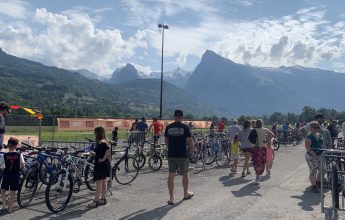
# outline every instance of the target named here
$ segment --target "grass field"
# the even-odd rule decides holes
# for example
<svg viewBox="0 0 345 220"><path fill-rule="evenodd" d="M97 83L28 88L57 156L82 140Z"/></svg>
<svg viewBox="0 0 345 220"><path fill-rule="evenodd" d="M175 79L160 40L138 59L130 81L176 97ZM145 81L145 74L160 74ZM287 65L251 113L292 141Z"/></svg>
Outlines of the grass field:
<svg viewBox="0 0 345 220"><path fill-rule="evenodd" d="M42 141L49 141L53 140L66 141L87 141L86 138L94 139L94 135L92 131L65 131L63 132L54 130L54 128L50 126L43 126L42 129ZM22 126L12 126L10 127L6 127L7 131L6 130L6 135L16 136L17 135L34 135L38 136L39 135L39 131L38 127ZM127 134L127 130L119 130L118 134L118 138L121 139L125 139ZM110 140L111 138L111 132L107 132L106 134L108 139Z"/></svg>

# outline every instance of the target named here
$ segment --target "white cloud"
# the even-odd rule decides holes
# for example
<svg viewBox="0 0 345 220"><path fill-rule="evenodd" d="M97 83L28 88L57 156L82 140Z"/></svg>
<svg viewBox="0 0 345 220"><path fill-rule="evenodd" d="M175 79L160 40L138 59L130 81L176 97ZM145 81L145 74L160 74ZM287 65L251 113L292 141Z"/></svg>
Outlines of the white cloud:
<svg viewBox="0 0 345 220"><path fill-rule="evenodd" d="M26 3L22 1L16 0L3 0L1 1L0 2L0 14L3 14L10 17L18 19L24 19L27 15L28 14L26 10Z"/></svg>
<svg viewBox="0 0 345 220"><path fill-rule="evenodd" d="M96 73L105 74L111 73L118 63L127 58L133 55L135 47L147 47L146 43L142 40L146 37L144 32L139 31L127 40L123 39L120 30L114 29L108 29L104 30L98 29L88 16L80 14L75 14L65 15L48 12L44 7L36 10L34 21L41 25L44 31L40 32L36 32L25 25L20 25L16 24L15 26L8 25L4 27L0 27L0 43L4 50L12 54L28 58L48 64L69 69L87 69Z"/></svg>

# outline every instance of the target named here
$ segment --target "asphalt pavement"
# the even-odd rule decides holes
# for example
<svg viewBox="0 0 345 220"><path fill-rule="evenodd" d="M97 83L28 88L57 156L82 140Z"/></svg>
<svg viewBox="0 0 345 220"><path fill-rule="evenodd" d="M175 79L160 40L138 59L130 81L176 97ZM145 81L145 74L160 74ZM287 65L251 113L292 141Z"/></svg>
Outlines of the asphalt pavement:
<svg viewBox="0 0 345 220"><path fill-rule="evenodd" d="M72 195L72 200L63 212L56 214L51 213L45 205L43 187L40 194L33 200L30 207L23 209L18 208L11 214L4 216L0 216L0 219L16 220L23 219L27 220L50 219L131 219L135 220L152 219L229 219L254 220L299 219L303 220L314 219L324 219L320 206L320 195L309 192L308 168L304 158L305 151L302 145L295 147L281 147L276 153L271 177L263 176L260 186L254 184L255 177L253 167L251 170L253 174L243 178L238 174L232 177L228 175L230 170L228 165L217 167L216 165L210 166L204 171L200 164L192 164L190 168L190 190L196 194L191 200L182 201L183 193L180 176L175 177L175 206L167 205L168 195L166 183L168 171L166 161L160 171L153 172L146 165L132 184L127 186L122 186L114 182L112 190L113 195L108 197L108 204L94 209L87 209L86 205L92 200L93 193L84 188L81 192ZM343 214L340 219L345 219Z"/></svg>

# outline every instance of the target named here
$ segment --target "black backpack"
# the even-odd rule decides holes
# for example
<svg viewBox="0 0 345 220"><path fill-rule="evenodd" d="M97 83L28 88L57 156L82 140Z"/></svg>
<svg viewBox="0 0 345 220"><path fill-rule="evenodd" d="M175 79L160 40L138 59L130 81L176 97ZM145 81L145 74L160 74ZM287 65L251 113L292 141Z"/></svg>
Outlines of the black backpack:
<svg viewBox="0 0 345 220"><path fill-rule="evenodd" d="M256 129L252 129L250 132L249 137L248 135L248 139L253 145L257 143L257 139L258 137Z"/></svg>

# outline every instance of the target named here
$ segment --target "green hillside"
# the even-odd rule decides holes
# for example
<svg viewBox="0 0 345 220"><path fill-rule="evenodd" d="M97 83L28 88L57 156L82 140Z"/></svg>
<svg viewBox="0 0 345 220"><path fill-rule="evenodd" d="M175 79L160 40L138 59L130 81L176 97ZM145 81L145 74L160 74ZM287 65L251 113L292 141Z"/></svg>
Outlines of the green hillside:
<svg viewBox="0 0 345 220"><path fill-rule="evenodd" d="M39 63L9 55L0 50L0 101L5 101L14 105L21 105L38 107L42 106L45 114L89 116L137 117L142 115L149 116L158 115L159 109L160 81L155 79L142 79L118 85L110 85L97 80L91 80L86 78L78 73L72 73L66 70L54 67L48 67ZM170 116L173 109L178 108L184 109L187 113L191 113L196 116L202 116L213 115L213 111L200 104L188 95L185 91L174 86L168 83L164 83L164 116Z"/></svg>

